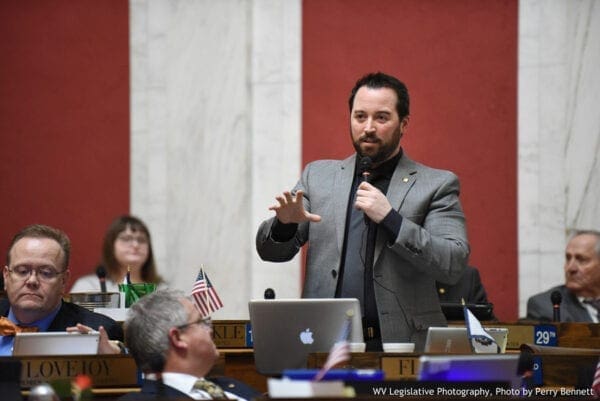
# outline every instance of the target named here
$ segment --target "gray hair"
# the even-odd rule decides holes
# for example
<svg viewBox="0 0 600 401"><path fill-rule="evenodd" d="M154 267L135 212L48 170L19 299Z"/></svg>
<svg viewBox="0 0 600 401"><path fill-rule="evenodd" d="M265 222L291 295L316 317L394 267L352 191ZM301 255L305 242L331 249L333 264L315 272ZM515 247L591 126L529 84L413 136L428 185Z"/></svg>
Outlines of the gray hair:
<svg viewBox="0 0 600 401"><path fill-rule="evenodd" d="M125 338L126 344L134 358L139 369L144 372L163 372L169 347L169 340L168 333L171 328L187 324L189 316L181 300L187 298L182 291L174 290L159 290L143 297L131 306L124 324Z"/></svg>
<svg viewBox="0 0 600 401"><path fill-rule="evenodd" d="M584 229L573 229L569 231L568 238L568 242L572 240L575 237L581 235L592 235L596 237L596 241L595 250L597 256L600 257L600 231Z"/></svg>

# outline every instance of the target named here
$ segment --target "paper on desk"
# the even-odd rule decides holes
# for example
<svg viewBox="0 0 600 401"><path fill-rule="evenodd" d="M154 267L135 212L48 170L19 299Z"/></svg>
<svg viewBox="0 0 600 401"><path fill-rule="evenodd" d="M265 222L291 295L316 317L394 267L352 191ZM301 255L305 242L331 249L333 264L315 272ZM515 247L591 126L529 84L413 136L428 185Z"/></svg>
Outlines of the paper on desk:
<svg viewBox="0 0 600 401"><path fill-rule="evenodd" d="M121 308L95 308L92 310L96 313L99 313L109 317L118 322L123 322L125 321L128 310L129 309Z"/></svg>
<svg viewBox="0 0 600 401"><path fill-rule="evenodd" d="M268 392L270 398L286 398L331 397L343 397L350 396L342 381L331 381L319 382L300 380L283 379L268 379Z"/></svg>

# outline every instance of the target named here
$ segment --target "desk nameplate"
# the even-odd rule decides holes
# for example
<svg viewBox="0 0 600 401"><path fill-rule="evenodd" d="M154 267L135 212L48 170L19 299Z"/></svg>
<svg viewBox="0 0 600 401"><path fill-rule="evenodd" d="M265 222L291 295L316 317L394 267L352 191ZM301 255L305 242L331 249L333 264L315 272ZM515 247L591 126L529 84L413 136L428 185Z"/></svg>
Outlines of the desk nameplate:
<svg viewBox="0 0 600 401"><path fill-rule="evenodd" d="M380 358L381 364L381 369L384 371L386 380L416 380L417 378L419 367L419 356L383 356Z"/></svg>
<svg viewBox="0 0 600 401"><path fill-rule="evenodd" d="M419 366L419 354L394 354L375 352L367 352L363 353L351 353L351 360L346 363L344 368L363 369L380 369L384 371L385 375L385 380L414 380L417 378ZM307 368L317 369L322 367L326 360L328 355L327 353L312 353L308 355Z"/></svg>
<svg viewBox="0 0 600 401"><path fill-rule="evenodd" d="M218 348L250 348L253 346L251 336L251 329L249 321L239 320L221 320L219 321L213 321L213 338L215 343Z"/></svg>
<svg viewBox="0 0 600 401"><path fill-rule="evenodd" d="M68 356L53 356L23 357L19 358L22 364L21 381L21 388L26 389L40 383L64 379L72 379L81 374L91 376L94 387L133 387L138 386L138 376L136 364L132 357L123 355L72 355Z"/></svg>

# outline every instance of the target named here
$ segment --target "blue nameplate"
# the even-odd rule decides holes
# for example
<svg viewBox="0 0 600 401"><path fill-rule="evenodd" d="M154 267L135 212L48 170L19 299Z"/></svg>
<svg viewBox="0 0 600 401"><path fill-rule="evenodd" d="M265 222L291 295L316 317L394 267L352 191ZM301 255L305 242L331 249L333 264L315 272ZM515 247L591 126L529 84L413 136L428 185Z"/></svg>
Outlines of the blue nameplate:
<svg viewBox="0 0 600 401"><path fill-rule="evenodd" d="M536 345L547 346L558 346L558 338L556 326L552 325L536 325L534 328L534 342Z"/></svg>

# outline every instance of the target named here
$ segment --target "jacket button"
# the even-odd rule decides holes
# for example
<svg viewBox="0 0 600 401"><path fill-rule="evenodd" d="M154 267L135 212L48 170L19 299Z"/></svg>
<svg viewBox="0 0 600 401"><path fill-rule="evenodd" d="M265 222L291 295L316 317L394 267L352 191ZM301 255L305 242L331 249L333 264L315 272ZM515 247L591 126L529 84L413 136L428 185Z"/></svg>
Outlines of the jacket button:
<svg viewBox="0 0 600 401"><path fill-rule="evenodd" d="M337 276L337 272L336 270L332 270L331 273L333 278L336 278Z"/></svg>

